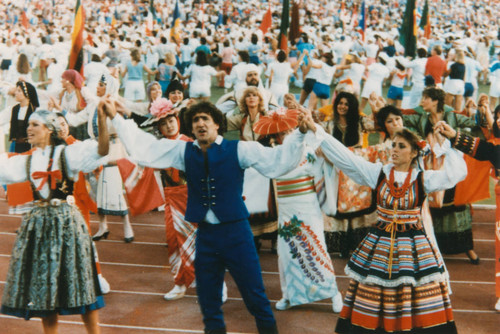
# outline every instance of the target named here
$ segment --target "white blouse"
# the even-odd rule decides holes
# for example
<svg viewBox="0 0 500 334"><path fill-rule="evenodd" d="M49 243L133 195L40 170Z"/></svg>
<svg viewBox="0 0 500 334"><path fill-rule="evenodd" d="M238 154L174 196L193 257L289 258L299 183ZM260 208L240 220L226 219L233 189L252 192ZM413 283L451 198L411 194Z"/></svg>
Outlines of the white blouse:
<svg viewBox="0 0 500 334"><path fill-rule="evenodd" d="M9 158L6 153L0 155L0 183L5 184L24 182L30 179L34 184L36 188L41 184L43 179L33 179L32 174L37 171L46 171L50 160L51 146L48 146L43 149L40 148L33 151L29 177L26 168L28 155L16 155ZM98 145L96 141L92 140L88 140L68 146L60 145L55 148L54 155L54 160L51 170L58 170L60 167L60 161L62 150L65 146L65 153L67 165L67 173L68 177L73 178L81 171L86 172L90 172L107 163L107 156L100 156L97 151ZM50 185L47 181L40 191L40 195L44 198L49 197Z"/></svg>
<svg viewBox="0 0 500 334"><path fill-rule="evenodd" d="M381 171L388 177L393 165L392 163L385 165L379 162L375 163L370 162L355 154L333 137L328 134L319 126L317 126L316 136L316 140L309 143L315 148L320 147L327 159L358 184L375 188ZM451 188L464 179L467 175L467 167L462 153L452 148L449 141L447 139L439 148L435 146L434 150L440 150L445 156L443 170L425 170L423 174L424 184L424 191L427 193ZM407 174L405 172L395 172L395 181L402 184ZM413 167L411 179L412 183L416 178L419 170Z"/></svg>

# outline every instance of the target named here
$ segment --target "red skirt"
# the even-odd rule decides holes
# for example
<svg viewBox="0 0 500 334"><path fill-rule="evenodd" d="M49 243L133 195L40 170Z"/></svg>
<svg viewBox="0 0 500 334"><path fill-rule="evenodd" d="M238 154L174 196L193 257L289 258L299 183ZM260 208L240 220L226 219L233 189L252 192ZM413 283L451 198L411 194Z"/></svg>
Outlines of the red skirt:
<svg viewBox="0 0 500 334"><path fill-rule="evenodd" d="M180 185L182 186L168 187L164 188L165 198L165 213L166 235L168 248L169 260L171 266L171 270L174 276L174 283L177 285L184 285L189 288L193 283L195 278L194 263L195 251L196 225L186 221L184 217L187 205L187 185Z"/></svg>

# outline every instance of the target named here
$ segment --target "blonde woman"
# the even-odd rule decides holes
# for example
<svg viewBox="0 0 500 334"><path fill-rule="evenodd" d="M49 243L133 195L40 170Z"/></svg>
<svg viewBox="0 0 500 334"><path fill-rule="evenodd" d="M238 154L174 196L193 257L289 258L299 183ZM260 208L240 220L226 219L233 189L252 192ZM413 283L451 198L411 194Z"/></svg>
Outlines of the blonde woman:
<svg viewBox="0 0 500 334"><path fill-rule="evenodd" d="M240 113L227 118L227 123L228 131L236 130L240 130L240 139L247 141L255 141L259 139L259 135L253 131L253 126L259 119L259 117L267 114L264 105L264 99L261 93L257 87L250 87L245 89L239 101L239 105Z"/></svg>
<svg viewBox="0 0 500 334"><path fill-rule="evenodd" d="M250 214L249 220L257 249L259 252L261 244L260 239L272 239L271 252L276 253L277 222L276 203L271 185L271 180L261 175L254 168L250 168L245 171L243 194L246 198L245 202L249 210ZM235 130L240 130L240 140L245 141L258 141L267 146L265 135L262 136L254 131L254 126L262 117L267 115L263 95L257 87L250 87L244 90L239 102L240 113L227 118L227 125L228 131Z"/></svg>
<svg viewBox="0 0 500 334"><path fill-rule="evenodd" d="M167 52L165 56L164 62L161 63L158 67L158 81L162 89L162 93L165 93L166 90L171 81L176 77L174 76L179 74L178 70L175 66L176 62L175 56L172 52Z"/></svg>
<svg viewBox="0 0 500 334"><path fill-rule="evenodd" d="M157 71L153 71L147 67L145 63L141 59L141 53L139 49L135 48L130 51L131 60L127 61L123 70L121 74L123 78L127 73L128 75L124 85L125 86L124 97L129 100L134 101L141 101L146 98L146 94L144 86L143 75L143 70L152 75L157 74Z"/></svg>

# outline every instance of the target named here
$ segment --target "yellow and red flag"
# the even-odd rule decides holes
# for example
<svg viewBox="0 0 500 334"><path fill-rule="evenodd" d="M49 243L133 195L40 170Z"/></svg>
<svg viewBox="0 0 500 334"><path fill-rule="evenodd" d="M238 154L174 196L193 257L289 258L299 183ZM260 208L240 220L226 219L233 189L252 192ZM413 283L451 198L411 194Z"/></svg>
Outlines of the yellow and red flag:
<svg viewBox="0 0 500 334"><path fill-rule="evenodd" d="M83 77L83 44L84 40L83 36L85 21L85 15L83 7L80 0L77 1L75 8L75 16L74 25L71 37L72 42L68 66L68 69L73 69L79 72Z"/></svg>
<svg viewBox="0 0 500 334"><path fill-rule="evenodd" d="M181 42L180 37L180 33L179 33L181 21L181 13L179 7L178 0L176 2L176 3L172 16L172 22L170 34L172 40L179 44Z"/></svg>

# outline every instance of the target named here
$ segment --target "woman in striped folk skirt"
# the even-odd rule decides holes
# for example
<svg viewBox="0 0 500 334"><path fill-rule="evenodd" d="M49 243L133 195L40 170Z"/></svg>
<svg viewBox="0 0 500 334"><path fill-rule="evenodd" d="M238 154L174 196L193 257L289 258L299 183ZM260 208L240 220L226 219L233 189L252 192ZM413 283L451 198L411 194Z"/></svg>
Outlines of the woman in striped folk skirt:
<svg viewBox="0 0 500 334"><path fill-rule="evenodd" d="M359 184L369 186L377 191L377 207L378 221L355 251L347 264L345 271L351 279L336 328L336 333L457 333L453 318L444 265L434 250L428 237L422 227L421 206L425 198L425 194L440 189L447 189L466 177L466 166L461 154L451 148L449 141L445 140L436 149L445 150L445 170L423 172L415 164L420 149L418 139L411 131L404 129L397 132L393 139L391 154L392 162L384 166L380 163L371 163L353 153L339 142L319 129L317 136L321 140L320 147L324 155L340 169Z"/></svg>

